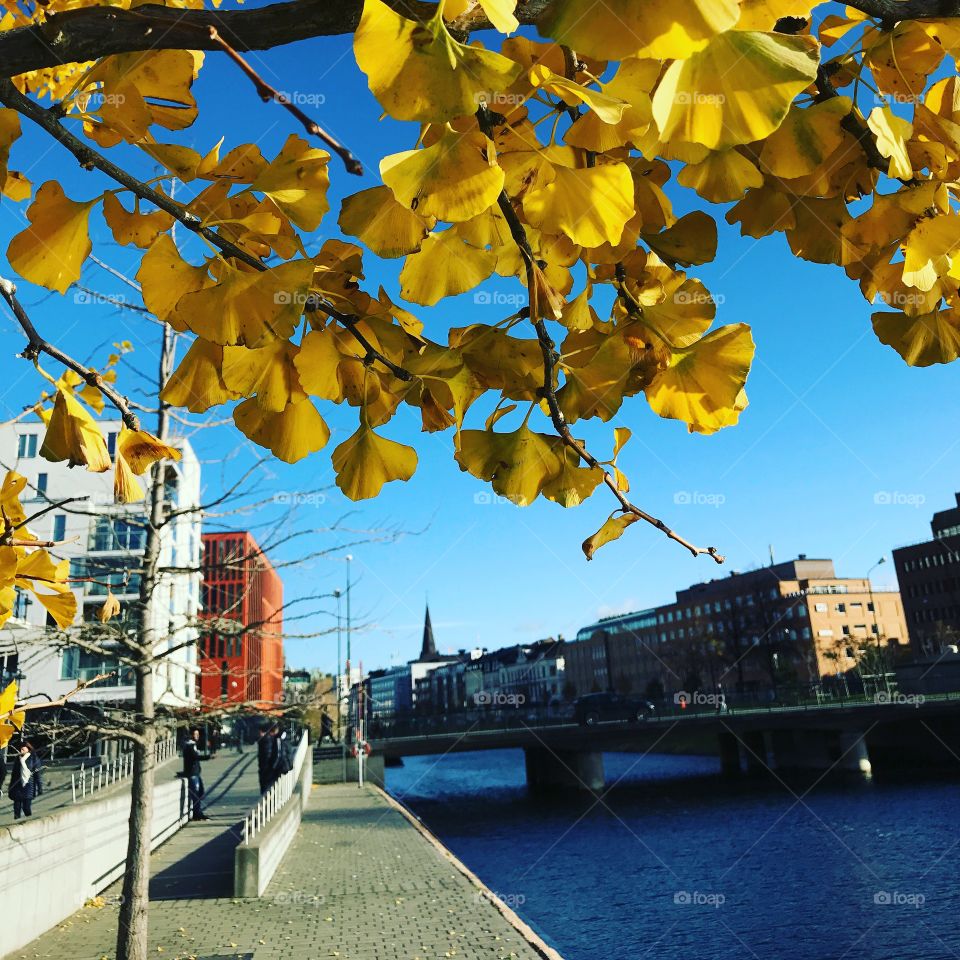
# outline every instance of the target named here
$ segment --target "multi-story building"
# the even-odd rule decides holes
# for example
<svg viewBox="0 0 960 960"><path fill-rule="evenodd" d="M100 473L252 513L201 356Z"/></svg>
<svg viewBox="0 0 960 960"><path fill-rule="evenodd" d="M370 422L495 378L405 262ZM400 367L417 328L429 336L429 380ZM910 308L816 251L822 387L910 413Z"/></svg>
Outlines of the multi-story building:
<svg viewBox="0 0 960 960"><path fill-rule="evenodd" d="M283 585L281 579L251 533L244 531L203 534L202 635L200 639L200 696L203 704L240 703L263 706L279 703L283 697Z"/></svg>
<svg viewBox="0 0 960 960"><path fill-rule="evenodd" d="M862 663L867 648L882 649L888 661L908 637L898 591L872 587L868 578L837 578L832 559L811 559L801 554L798 559L694 585L678 592L674 603L605 619L582 629L567 650L567 697L600 690L640 693L656 698L680 690L717 689L741 696L770 697L786 686L809 686L835 676L843 677Z"/></svg>
<svg viewBox="0 0 960 960"><path fill-rule="evenodd" d="M77 626L58 632L44 608L27 593L18 591L14 615L0 632L0 654L8 678L17 677L23 697L60 697L94 677L108 675L75 695L74 702L128 703L134 696L133 676L121 658L122 645L116 630L139 636L144 626L139 593L146 533L146 502L114 504L112 471L100 474L41 458L44 424L27 420L0 427L0 469L14 469L28 480L22 499L28 515L39 514L29 527L40 539L57 542L49 551L56 559L68 559L79 611ZM199 507L200 467L190 444L184 438L168 441L181 452L181 460L165 462L164 500L167 522L160 528L159 578L149 626L158 641L158 653L169 650L154 668L155 701L170 707L192 706L196 701L196 625L199 602L200 511ZM103 626L96 617L109 591L121 602L120 617ZM99 423L113 457L121 422L104 420Z"/></svg>
<svg viewBox="0 0 960 960"><path fill-rule="evenodd" d="M960 644L960 493L956 493L957 506L933 514L931 525L932 539L895 549L893 554L912 646L916 656L937 655L946 649Z"/></svg>

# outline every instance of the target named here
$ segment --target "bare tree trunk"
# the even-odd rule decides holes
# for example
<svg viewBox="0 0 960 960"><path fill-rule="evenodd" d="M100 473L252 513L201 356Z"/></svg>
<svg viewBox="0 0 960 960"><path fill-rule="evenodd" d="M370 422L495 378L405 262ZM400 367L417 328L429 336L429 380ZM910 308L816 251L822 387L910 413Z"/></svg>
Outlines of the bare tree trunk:
<svg viewBox="0 0 960 960"><path fill-rule="evenodd" d="M148 960L149 890L156 739L154 685L154 649L158 641L154 622L155 598L161 554L161 531L164 519L165 465L162 460L152 466L149 494L149 512L140 588L140 603L142 619L141 644L137 653L134 730L140 735L134 742L131 799L126 865L117 936L117 960ZM164 327L159 369L160 389L164 386L172 369L174 357L174 333L169 327ZM166 405L160 402L157 435L162 442L167 439L167 422Z"/></svg>

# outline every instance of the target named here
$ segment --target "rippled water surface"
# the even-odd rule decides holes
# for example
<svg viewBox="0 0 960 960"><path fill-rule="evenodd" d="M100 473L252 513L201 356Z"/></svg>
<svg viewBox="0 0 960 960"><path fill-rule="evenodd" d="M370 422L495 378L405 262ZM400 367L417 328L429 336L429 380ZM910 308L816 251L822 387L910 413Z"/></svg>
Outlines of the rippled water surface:
<svg viewBox="0 0 960 960"><path fill-rule="evenodd" d="M609 754L605 757L609 792L602 798L528 796L520 751L494 751L407 759L404 767L387 770L387 788L407 805L472 869L568 960L656 957L660 960L846 960L960 960L960 785L955 782L844 782L723 780L713 758Z"/></svg>

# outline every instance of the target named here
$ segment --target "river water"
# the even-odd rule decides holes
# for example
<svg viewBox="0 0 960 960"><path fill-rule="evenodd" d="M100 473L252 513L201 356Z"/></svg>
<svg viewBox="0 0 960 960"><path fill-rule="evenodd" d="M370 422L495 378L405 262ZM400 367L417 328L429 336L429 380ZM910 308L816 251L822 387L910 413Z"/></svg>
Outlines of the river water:
<svg viewBox="0 0 960 960"><path fill-rule="evenodd" d="M606 754L607 792L599 803L593 796L528 796L521 751L503 750L406 759L404 767L387 769L387 789L416 813L462 861L563 955L566 960L641 960L847 960L960 960L960 784L954 781L879 782L866 780L724 780L713 757Z"/></svg>

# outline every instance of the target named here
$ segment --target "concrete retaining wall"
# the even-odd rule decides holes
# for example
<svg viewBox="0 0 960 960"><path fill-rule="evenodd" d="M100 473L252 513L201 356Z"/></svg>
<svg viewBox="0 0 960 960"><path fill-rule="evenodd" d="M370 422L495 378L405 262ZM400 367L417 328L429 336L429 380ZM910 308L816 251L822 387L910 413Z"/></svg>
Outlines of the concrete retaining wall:
<svg viewBox="0 0 960 960"><path fill-rule="evenodd" d="M323 759L314 764L314 783L321 784L331 784L349 782L357 783L358 777L358 760L348 755L344 764L343 759L339 757L332 759ZM384 758L382 754L375 753L365 759L364 768L364 774L366 782L379 787L384 788Z"/></svg>
<svg viewBox="0 0 960 960"><path fill-rule="evenodd" d="M126 857L130 803L128 791L101 799L89 800L51 815L37 817L0 829L0 899L7 922L0 924L0 957L18 949L72 914L123 874ZM157 772L162 780L155 785L151 848L158 846L187 822L186 780L169 780L170 770ZM42 796L36 805L42 811Z"/></svg>
<svg viewBox="0 0 960 960"><path fill-rule="evenodd" d="M282 808L250 842L238 844L235 854L234 896L240 898L257 898L261 896L272 878L299 829L303 811L308 803L313 777L312 749L307 748L299 778L290 799Z"/></svg>

